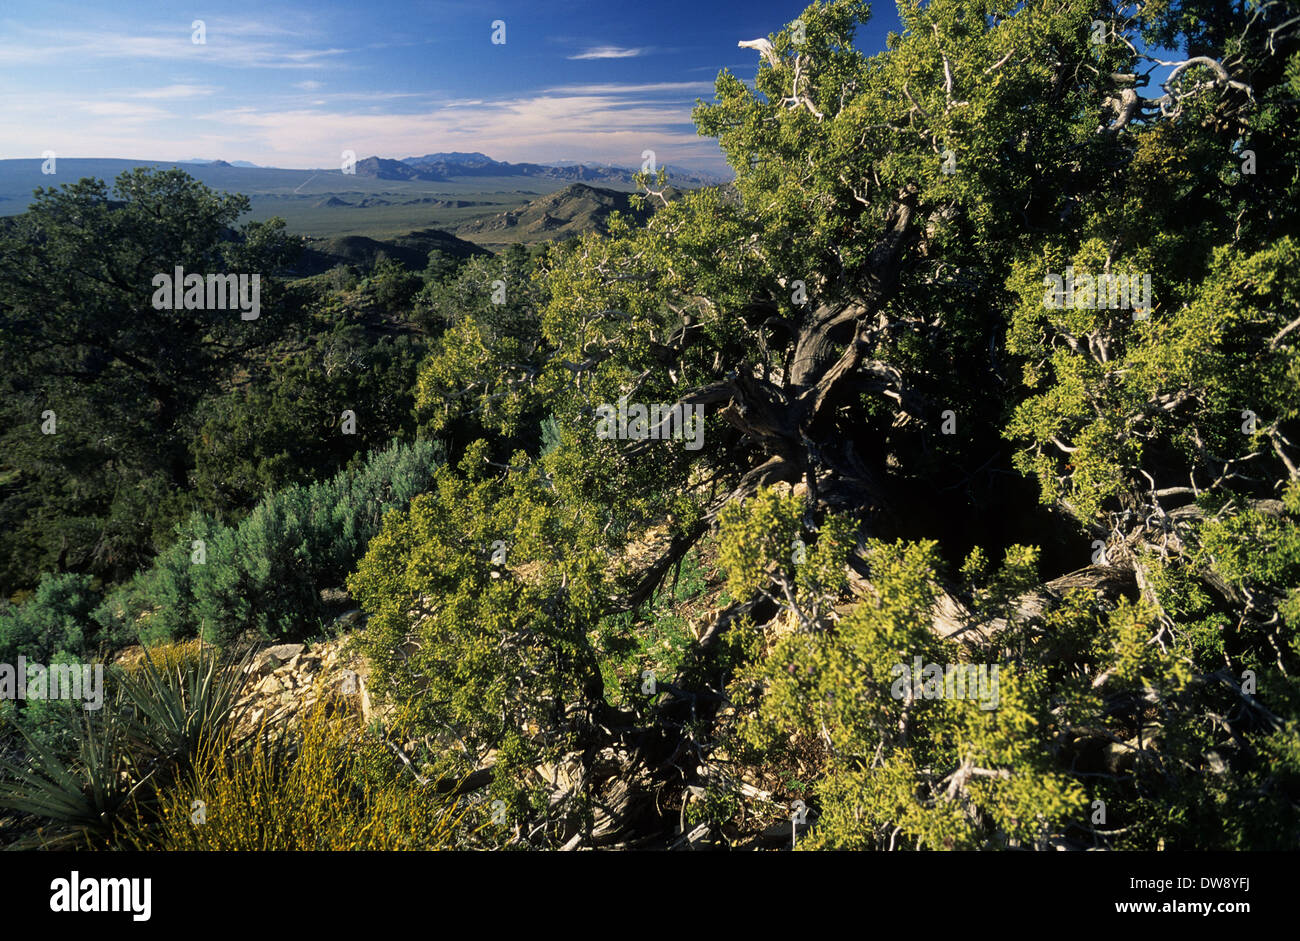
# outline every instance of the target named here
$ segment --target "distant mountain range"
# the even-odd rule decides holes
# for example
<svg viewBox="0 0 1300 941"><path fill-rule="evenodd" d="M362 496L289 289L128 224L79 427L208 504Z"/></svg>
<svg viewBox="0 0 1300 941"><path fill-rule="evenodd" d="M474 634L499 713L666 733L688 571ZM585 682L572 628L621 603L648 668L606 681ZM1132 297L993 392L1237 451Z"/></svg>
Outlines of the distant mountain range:
<svg viewBox="0 0 1300 941"><path fill-rule="evenodd" d="M179 163L197 164L204 165L248 168L261 169L264 167L244 160L228 161L217 159L216 160L201 158L192 158L184 161L179 161Z"/></svg>
<svg viewBox="0 0 1300 941"><path fill-rule="evenodd" d="M0 219L23 212L32 202L34 190L89 177L110 181L134 167L180 168L214 190L248 196L253 219L283 217L291 230L314 238L298 273L311 275L341 262L366 266L382 251L418 269L432 246L457 256L471 250L497 250L508 244L560 240L589 231L605 231L615 210L643 222L657 206L634 210L629 197L636 188L632 169L566 161L559 165L499 162L481 153L432 153L400 161L371 157L358 162L355 175L343 174L339 168L315 170L260 167L204 158L179 164L104 158L58 158L57 173L45 174L39 158L0 160ZM703 174L670 171L665 195L672 199L685 190L717 184Z"/></svg>
<svg viewBox="0 0 1300 941"><path fill-rule="evenodd" d="M590 162L516 163L495 160L482 153L434 153L397 160L371 156L356 163L355 174L343 174L340 167L293 169L258 166L248 161L200 158L183 161L155 161L139 159L59 157L56 176L47 169L47 162L40 158L0 159L0 216L22 211L31 202L33 189L89 176L112 181L122 172L137 167L180 167L214 189L248 195L314 196L318 199L358 191L372 195L392 188L384 184L398 183L411 194L406 199L429 195L427 188L439 190L437 197L457 195L476 185L486 192L547 193L574 181L635 191L634 169ZM725 184L728 180L710 174L667 166L668 182L682 190Z"/></svg>
<svg viewBox="0 0 1300 941"><path fill-rule="evenodd" d="M530 177L566 181L633 185L636 170L607 164L566 161L547 164L498 161L481 153L448 152L435 153L395 160L371 156L356 163L356 175L379 179L435 182L479 176L492 177ZM726 182L724 178L704 173L667 166L667 175L670 181L679 186L692 187L713 185Z"/></svg>

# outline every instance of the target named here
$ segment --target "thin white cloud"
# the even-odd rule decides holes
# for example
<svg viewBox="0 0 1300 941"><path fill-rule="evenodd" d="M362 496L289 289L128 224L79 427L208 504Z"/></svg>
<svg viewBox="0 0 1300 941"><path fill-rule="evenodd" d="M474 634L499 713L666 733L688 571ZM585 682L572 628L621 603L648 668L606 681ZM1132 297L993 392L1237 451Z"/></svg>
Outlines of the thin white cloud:
<svg viewBox="0 0 1300 941"><path fill-rule="evenodd" d="M661 83L625 84L614 83L596 84L578 84L558 86L545 89L543 93L613 95L622 94L640 94L662 92L686 94L694 94L713 91L715 86L713 82L659 82Z"/></svg>
<svg viewBox="0 0 1300 941"><path fill-rule="evenodd" d="M337 68L337 57L348 51L340 48L305 50L278 42L246 40L236 31L222 32L209 23L204 44L193 44L189 29L161 31L146 35L88 29L54 30L20 27L14 34L0 38L0 62L10 65L64 64L69 61L122 59L185 62L191 64L212 64L238 68L274 68L293 69L316 68L328 63Z"/></svg>
<svg viewBox="0 0 1300 941"><path fill-rule="evenodd" d="M332 48L321 50L309 50L297 52L286 52L281 54L286 59L294 63L309 63L316 59L326 56L333 56L346 53L348 50L341 48Z"/></svg>
<svg viewBox="0 0 1300 941"><path fill-rule="evenodd" d="M274 24L261 20L248 20L241 17L237 19L205 19L209 29L215 29L222 33L234 35L278 35L296 37L303 37L309 35L307 32L288 28L281 24Z"/></svg>
<svg viewBox="0 0 1300 941"><path fill-rule="evenodd" d="M149 99L180 99L211 95L217 90L213 87L187 84L176 84L158 88L135 91L128 93L127 97Z"/></svg>
<svg viewBox="0 0 1300 941"><path fill-rule="evenodd" d="M170 112L154 106L128 102L106 100L82 102L81 109L90 114L119 121L131 121L135 122L159 120L171 117Z"/></svg>
<svg viewBox="0 0 1300 941"><path fill-rule="evenodd" d="M356 92L330 93L329 101L388 101L406 98L427 98L431 97L430 93L424 92Z"/></svg>
<svg viewBox="0 0 1300 941"><path fill-rule="evenodd" d="M323 87L323 82L312 80L306 80L304 81L293 83L293 87L307 91L312 91Z"/></svg>
<svg viewBox="0 0 1300 941"><path fill-rule="evenodd" d="M647 50L643 48L630 48L608 45L590 48L580 53L566 57L572 60L615 59L638 57L644 54Z"/></svg>

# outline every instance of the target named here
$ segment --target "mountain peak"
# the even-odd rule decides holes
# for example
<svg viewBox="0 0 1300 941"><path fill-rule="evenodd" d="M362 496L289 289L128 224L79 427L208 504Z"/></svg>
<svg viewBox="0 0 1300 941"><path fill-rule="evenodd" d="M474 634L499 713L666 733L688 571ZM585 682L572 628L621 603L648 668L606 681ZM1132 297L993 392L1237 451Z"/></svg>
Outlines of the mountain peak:
<svg viewBox="0 0 1300 941"><path fill-rule="evenodd" d="M459 163L481 165L485 164L492 165L501 163L480 152L441 152L428 154L421 156L404 158L401 162L409 164L446 163Z"/></svg>
<svg viewBox="0 0 1300 941"><path fill-rule="evenodd" d="M357 161L355 167L356 175L363 177L392 180L410 180L423 178L422 174L415 168L401 161L373 156Z"/></svg>

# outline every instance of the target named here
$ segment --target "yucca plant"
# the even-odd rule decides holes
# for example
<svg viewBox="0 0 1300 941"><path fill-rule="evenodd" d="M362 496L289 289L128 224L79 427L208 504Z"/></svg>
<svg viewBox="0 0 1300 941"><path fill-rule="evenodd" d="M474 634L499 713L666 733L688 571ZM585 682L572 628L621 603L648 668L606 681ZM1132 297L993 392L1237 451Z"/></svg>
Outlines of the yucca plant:
<svg viewBox="0 0 1300 941"><path fill-rule="evenodd" d="M155 766L163 767L178 775L192 771L196 757L204 746L222 736L223 731L236 728L243 709L237 702L247 680L252 651L248 651L224 664L216 648L207 647L200 650L194 668L186 670L178 663L171 668L158 669L147 649L141 669L118 677L124 703L131 706L127 727L136 749L150 758Z"/></svg>
<svg viewBox="0 0 1300 941"><path fill-rule="evenodd" d="M116 846L121 828L130 820L140 821L142 798L153 795L149 785L154 772L141 771L130 745L130 734L120 715L110 711L93 719L84 719L76 756L66 764L50 747L23 729L22 733L29 759L26 764L0 759L4 780L0 782L0 806L28 813L53 824L53 834L42 829L39 841L48 848L77 844L96 847Z"/></svg>
<svg viewBox="0 0 1300 941"><path fill-rule="evenodd" d="M35 815L54 824L54 836L42 835L44 845L80 844L99 848L141 844L142 835L156 822L158 794L201 762L203 754L229 746L239 717L238 697L246 679L249 653L223 663L217 650L207 647L188 670L178 661L169 669L159 669L146 650L144 663L136 671L117 673L116 693L97 717L84 719L75 757L64 762L47 745L23 731L27 761L0 760L0 805Z"/></svg>

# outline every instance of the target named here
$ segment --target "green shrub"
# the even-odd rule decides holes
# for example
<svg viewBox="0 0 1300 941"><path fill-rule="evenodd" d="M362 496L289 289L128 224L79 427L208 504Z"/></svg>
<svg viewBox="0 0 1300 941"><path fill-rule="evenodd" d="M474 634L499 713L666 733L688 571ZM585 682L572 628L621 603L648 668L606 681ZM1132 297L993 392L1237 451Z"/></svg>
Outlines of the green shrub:
<svg viewBox="0 0 1300 941"><path fill-rule="evenodd" d="M371 617L358 642L372 666L372 687L401 705L392 725L418 734L451 732L467 749L447 749L448 775L468 773L464 755L497 748L492 794L512 806L521 806L539 760L561 753L573 740L569 728L555 728L567 705L593 696L600 683L599 666L588 634L599 617L600 590L606 583L608 560L592 547L598 531L595 521L563 512L541 475L522 472L503 480L479 477L485 450L476 444L461 463L458 474L445 466L438 472L434 488L412 501L408 510L391 514L348 580L350 590ZM509 548L504 571L489 564L492 543L498 539ZM411 636L419 649L407 657L400 649ZM525 468L524 455L515 455L516 467Z"/></svg>
<svg viewBox="0 0 1300 941"><path fill-rule="evenodd" d="M342 584L391 509L402 509L427 486L438 463L438 447L426 441L376 451L359 471L341 473L329 481L290 487L263 500L242 522L232 528L198 514L180 529L180 538L144 573L106 605L101 617L135 619L152 610L147 629L152 639L192 637L201 632L209 640L222 645L247 632L263 637L296 638L319 632L328 612L319 590Z"/></svg>
<svg viewBox="0 0 1300 941"><path fill-rule="evenodd" d="M358 280L357 271L351 266L340 262L320 276L328 287L336 291L350 290L356 287Z"/></svg>
<svg viewBox="0 0 1300 941"><path fill-rule="evenodd" d="M424 345L419 337L383 335L376 337L336 298L320 302L312 334L301 349L276 354L251 371L248 383L206 400L197 411L190 446L193 457L191 509L207 512L230 523L238 520L269 493L329 477L362 461L367 453L412 437L415 428L412 391ZM343 434L344 411L356 416L352 433Z"/></svg>
<svg viewBox="0 0 1300 941"><path fill-rule="evenodd" d="M0 699L0 749L7 749L16 753L23 752L25 740L35 740L55 754L66 756L75 753L82 725L86 714L83 701L68 699L29 699L21 701ZM78 665L84 661L73 653L59 652L39 661L48 666L63 664Z"/></svg>
<svg viewBox="0 0 1300 941"><path fill-rule="evenodd" d="M376 301L387 310L394 312L406 310L414 297L424 284L423 279L419 275L409 271L399 263L393 260L385 258L379 261L370 280L370 284Z"/></svg>
<svg viewBox="0 0 1300 941"><path fill-rule="evenodd" d="M0 662L14 664L19 656L44 663L60 652L78 654L83 652L89 640L88 630L91 624L91 614L100 601L98 594L92 589L90 576L79 574L44 574L34 594L26 603L18 605L0 604Z"/></svg>

